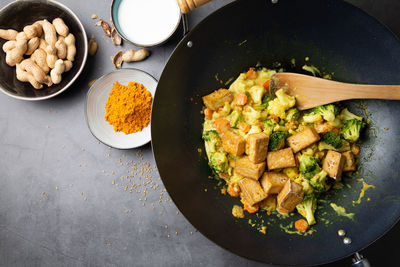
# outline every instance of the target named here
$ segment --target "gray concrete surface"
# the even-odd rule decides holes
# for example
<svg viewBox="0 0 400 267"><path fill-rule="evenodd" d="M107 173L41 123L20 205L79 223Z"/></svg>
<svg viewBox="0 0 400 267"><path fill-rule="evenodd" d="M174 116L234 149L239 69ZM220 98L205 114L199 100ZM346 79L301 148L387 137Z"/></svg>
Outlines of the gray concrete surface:
<svg viewBox="0 0 400 267"><path fill-rule="evenodd" d="M99 44L99 50L95 57L89 58L85 71L70 89L54 99L35 103L15 100L0 94L0 266L266 266L234 255L217 246L197 232L178 211L166 193L155 167L150 144L138 149L126 151L111 149L97 141L90 133L85 122L83 107L89 81L114 70L109 58L118 50L104 35L100 28L93 25L95 21L90 18L91 14L97 14L100 18L109 19L110 0L100 0L77 1L60 0L76 13L84 25L89 36L94 35ZM144 62L127 64L123 67L134 67L147 71L158 79L169 56L180 37L180 32L167 43L160 47L151 49L152 55ZM229 0L216 0L208 5L200 8L188 16L191 28L214 10L231 1ZM400 237L398 228L385 241L372 246L369 252L379 261L379 250ZM381 9L370 1L352 1L366 8L374 6L377 15L384 14ZM145 166L144 175L139 173L129 181L125 178L135 172L131 167L135 162L139 168ZM382 1L394 7L399 7L396 1ZM383 16L381 20L395 24L393 20ZM130 192L132 183L142 184ZM345 260L331 266L348 264L349 260ZM11 1L0 0L0 8ZM124 49L133 48L126 43ZM144 197L143 191L149 192ZM147 165L140 165L144 161Z"/></svg>

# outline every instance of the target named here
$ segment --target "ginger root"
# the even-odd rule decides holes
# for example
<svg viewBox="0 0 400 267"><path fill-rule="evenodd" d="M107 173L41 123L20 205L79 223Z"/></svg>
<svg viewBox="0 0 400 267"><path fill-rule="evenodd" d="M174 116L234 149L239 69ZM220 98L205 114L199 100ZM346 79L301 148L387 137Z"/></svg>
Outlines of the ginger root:
<svg viewBox="0 0 400 267"><path fill-rule="evenodd" d="M4 30L5 29L0 29L0 38L7 40L16 40L16 35L17 37L18 32L12 29Z"/></svg>

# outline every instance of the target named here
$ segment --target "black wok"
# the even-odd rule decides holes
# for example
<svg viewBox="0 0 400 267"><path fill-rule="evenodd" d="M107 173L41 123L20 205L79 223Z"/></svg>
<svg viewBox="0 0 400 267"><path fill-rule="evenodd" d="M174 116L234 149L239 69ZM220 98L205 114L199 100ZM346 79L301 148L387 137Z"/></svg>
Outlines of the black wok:
<svg viewBox="0 0 400 267"><path fill-rule="evenodd" d="M260 219L253 215L247 215L246 219L236 220L231 214L232 206L240 202L236 199L221 195L214 180L208 178L211 174L204 152L199 153L198 148L204 149L201 133L203 117L200 113L202 106L201 97L225 85L216 80L226 81L258 63L269 68L278 61L288 68L293 57L297 59L296 67L290 71L302 72L305 57L309 57L311 63L334 74L334 79L345 82L380 84L400 84L400 44L398 39L382 25L360 10L341 1L327 0L282 0L277 4L262 0L243 0L232 3L209 16L181 41L169 60L159 81L152 112L152 145L158 168L165 186L177 206L189 221L203 234L215 243L236 254L265 263L287 265L309 265L327 263L347 256L367 246L388 231L398 220L400 213L399 196L398 191L400 187L398 145L400 141L399 113L400 103L387 101L355 101L342 103L354 112L365 115L360 105L365 103L372 129L366 130L363 135L360 172L356 177L363 177L367 183L375 185L377 189L369 189L360 205L353 206L352 201L357 199L362 185L354 178L345 178L345 183L351 186L331 193L328 199L356 214L354 221L336 215L329 205L323 204L317 212L317 218L326 218L333 223L327 225L320 219L315 227L316 232L309 236L289 235L280 229L279 224L286 225L295 220L298 214L285 220L272 222L265 213ZM247 223L249 218L256 222L263 219L269 223L265 236ZM345 229L352 242L348 245L343 244L343 239L336 234L339 229Z"/></svg>

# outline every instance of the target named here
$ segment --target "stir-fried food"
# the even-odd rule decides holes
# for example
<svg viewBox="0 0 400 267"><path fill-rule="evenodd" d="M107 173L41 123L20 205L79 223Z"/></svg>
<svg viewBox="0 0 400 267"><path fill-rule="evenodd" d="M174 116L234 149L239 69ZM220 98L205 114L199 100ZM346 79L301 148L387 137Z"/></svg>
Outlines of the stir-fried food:
<svg viewBox="0 0 400 267"><path fill-rule="evenodd" d="M278 90L273 98L269 91L269 80L276 71L265 69L256 70L252 68L246 73L241 73L228 89L220 89L204 97L204 114L203 137L210 166L217 176L226 182L226 192L233 197L239 197L245 211L256 214L260 209L270 211L274 210L286 214L296 211L305 218L296 222L297 229L306 229L317 222L314 215L317 207L317 199L332 187L333 183L341 180L343 172L356 172L356 157L360 148L355 144L359 139L361 130L366 126L363 119L345 108L339 112L338 108L333 104L324 105L302 112L295 107L296 101L295 97L286 94L283 89ZM236 206L234 214L238 214Z"/></svg>

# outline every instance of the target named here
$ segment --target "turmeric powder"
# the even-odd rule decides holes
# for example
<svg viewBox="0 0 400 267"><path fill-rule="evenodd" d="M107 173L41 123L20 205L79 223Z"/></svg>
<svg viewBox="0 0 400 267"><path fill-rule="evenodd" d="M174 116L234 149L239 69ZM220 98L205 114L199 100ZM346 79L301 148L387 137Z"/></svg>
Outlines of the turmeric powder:
<svg viewBox="0 0 400 267"><path fill-rule="evenodd" d="M152 102L152 95L142 84L134 82L129 82L128 86L120 85L118 81L113 84L113 88L106 104L106 114L105 119L114 127L114 131L119 132L124 132L126 135L140 131L150 123L151 108Z"/></svg>

